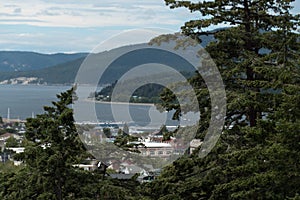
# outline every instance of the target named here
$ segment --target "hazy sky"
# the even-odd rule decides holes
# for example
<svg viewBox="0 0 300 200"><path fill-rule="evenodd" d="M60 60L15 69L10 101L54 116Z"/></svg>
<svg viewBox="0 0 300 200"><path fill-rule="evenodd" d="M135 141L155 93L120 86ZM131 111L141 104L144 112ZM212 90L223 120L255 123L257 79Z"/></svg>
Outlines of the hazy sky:
<svg viewBox="0 0 300 200"><path fill-rule="evenodd" d="M51 53L56 52L90 52L97 44L113 35L125 30L136 28L144 28L148 27L163 28L178 31L185 21L193 18L196 14L192 14L185 9L179 9L171 10L165 5L163 0L63 0L0 0L0 50L22 50ZM294 12L300 12L300 0L296 0Z"/></svg>

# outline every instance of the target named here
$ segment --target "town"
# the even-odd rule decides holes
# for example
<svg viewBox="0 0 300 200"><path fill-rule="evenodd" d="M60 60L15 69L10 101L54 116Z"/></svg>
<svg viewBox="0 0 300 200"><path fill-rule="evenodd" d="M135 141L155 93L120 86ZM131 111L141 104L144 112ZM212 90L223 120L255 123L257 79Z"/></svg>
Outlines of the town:
<svg viewBox="0 0 300 200"><path fill-rule="evenodd" d="M121 148L128 147L126 150L130 152L134 152L143 157L149 160L154 158L157 159L166 160L175 155L175 159L185 154L193 154L191 153L203 143L198 139L186 142L181 138L175 138L172 134L176 131L176 127L163 125L158 129L144 128L135 126L129 127L127 123L106 123L89 124L85 123L81 124L77 124L78 129L83 126L90 126L90 131L82 133L80 137L85 144L94 145L106 143L113 144ZM132 162L130 159L126 160L111 158L109 157L104 160L100 160L94 157L89 157L81 163L74 163L73 167L78 167L88 171L93 171L99 168L99 163L102 163L105 167L107 174L113 178L122 179L129 179L138 174L137 180L141 182L147 182L152 180L160 174L161 169L146 162L138 164ZM26 121L24 120L3 118L1 116L0 121L0 142L1 152L0 161L2 165L8 162L12 163L16 166L22 165L22 162L14 159L14 155L24 152L23 141L24 143L26 129L25 125ZM122 140L123 145L119 145L120 140Z"/></svg>

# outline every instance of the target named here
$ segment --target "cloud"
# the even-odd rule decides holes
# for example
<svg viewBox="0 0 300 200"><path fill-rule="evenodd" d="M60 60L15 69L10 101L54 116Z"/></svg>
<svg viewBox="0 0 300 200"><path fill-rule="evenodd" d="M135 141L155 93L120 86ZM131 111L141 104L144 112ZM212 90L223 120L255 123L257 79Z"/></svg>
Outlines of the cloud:
<svg viewBox="0 0 300 200"><path fill-rule="evenodd" d="M10 34L0 35L1 37L0 42L3 49L1 50L27 50L39 52L47 52L45 53L53 52L57 52L58 48L60 51L65 52L72 50L70 49L77 51L81 49L79 47L78 49L79 44L81 44L80 45L82 49L82 43L79 43L78 44L78 47L75 43L71 45L70 41L74 42L74 40L71 36L73 35L66 35L62 38L54 35L50 36L46 34L40 33L29 33L31 34L25 33L15 34L10 33ZM64 44L62 47L62 39L64 39Z"/></svg>
<svg viewBox="0 0 300 200"><path fill-rule="evenodd" d="M300 1L298 0L296 1L295 1L291 4L295 7L294 8L292 12L294 14L299 14L300 12Z"/></svg>
<svg viewBox="0 0 300 200"><path fill-rule="evenodd" d="M83 1L73 0L50 0L29 0L23 1L15 0L11 0L7 2L4 2L1 10L0 19L5 20L9 17L9 21L16 20L14 24L20 23L20 18L28 19L24 24L39 26L62 27L86 27L121 26L131 26L138 27L153 26L166 27L173 26L179 27L186 21L198 15L192 14L186 9L176 9L171 11L165 4L163 0L110 0L87 0ZM299 11L299 3L298 1L294 3L295 7L295 12ZM36 23L38 19L40 23Z"/></svg>
<svg viewBox="0 0 300 200"><path fill-rule="evenodd" d="M5 4L7 5L3 5L3 7L10 8L14 8L19 6L11 4Z"/></svg>
<svg viewBox="0 0 300 200"><path fill-rule="evenodd" d="M44 53L71 52L89 52L99 44L99 43L108 38L112 35L114 35L120 32L120 29L110 28L105 29L99 28L88 28L56 27L43 27L28 25L4 25L0 20L0 23L2 26L0 33L0 42L1 50L9 50L30 51L34 51Z"/></svg>
<svg viewBox="0 0 300 200"><path fill-rule="evenodd" d="M141 26L152 25L161 26L173 24L174 22L179 23L182 21L175 13L170 11L164 4L164 2L159 0L155 1L127 0L129 1L114 0L112 1L104 0L97 2L89 0L83 1L72 0L58 1L33 0L23 1L12 0L8 3L4 3L3 10L2 12L7 15L17 14L19 15L13 15L17 23L21 22L18 17L22 17L28 19L32 19L33 23L28 20L26 24L42 26L63 27L88 27L111 26L116 26L120 25L125 26ZM6 20L8 17L2 14L0 17L1 20ZM37 18L41 23L36 23Z"/></svg>
<svg viewBox="0 0 300 200"><path fill-rule="evenodd" d="M21 13L22 11L22 9L20 8L16 8L15 10L14 8L14 13Z"/></svg>
<svg viewBox="0 0 300 200"><path fill-rule="evenodd" d="M35 23L40 23L44 21L36 19L32 19L16 18L11 18L1 19L0 17L0 23L5 24L13 24L26 23L30 23L34 24Z"/></svg>
<svg viewBox="0 0 300 200"><path fill-rule="evenodd" d="M172 29L177 32L185 21L198 17L198 13L191 14L187 9L177 9L171 10L165 5L163 0L86 0L82 1L76 0L29 0L23 1L17 0L3 1L0 6L1 10L0 15L0 48L22 50L31 50L43 52L66 52L89 51L93 49L97 44L113 35L132 28L139 28L152 27ZM294 4L295 8L293 13L299 13L300 7L300 2L297 0Z"/></svg>
<svg viewBox="0 0 300 200"><path fill-rule="evenodd" d="M164 4L163 0L124 0L87 0L83 1L73 0L28 0L24 1L16 0L2 1L0 16L0 48L22 50L31 50L43 52L63 52L90 51L101 42L113 35L129 29L151 27L165 28L179 30L179 28L190 15L188 11L171 11Z"/></svg>

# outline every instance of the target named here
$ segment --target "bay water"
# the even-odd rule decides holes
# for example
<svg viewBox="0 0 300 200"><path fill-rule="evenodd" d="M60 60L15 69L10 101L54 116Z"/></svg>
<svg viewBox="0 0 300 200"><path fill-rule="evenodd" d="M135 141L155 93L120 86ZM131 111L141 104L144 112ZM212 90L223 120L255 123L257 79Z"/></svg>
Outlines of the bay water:
<svg viewBox="0 0 300 200"><path fill-rule="evenodd" d="M63 86L31 85L0 85L0 114L3 118L7 118L8 110L11 119L19 119L24 120L28 118L44 112L43 107L46 106L51 106L53 101L57 101L56 95L71 88L71 86ZM132 118L137 125L144 126L150 122L149 110L154 108L154 106L148 105L134 105L130 107L130 114ZM114 122L114 117L111 110L111 105L106 103L96 103L95 107L99 122ZM178 122L171 120L173 114L168 112L166 122L162 121L162 124L172 125L176 125ZM120 112L122 112L122 104L120 104ZM90 113L86 113L87 116Z"/></svg>

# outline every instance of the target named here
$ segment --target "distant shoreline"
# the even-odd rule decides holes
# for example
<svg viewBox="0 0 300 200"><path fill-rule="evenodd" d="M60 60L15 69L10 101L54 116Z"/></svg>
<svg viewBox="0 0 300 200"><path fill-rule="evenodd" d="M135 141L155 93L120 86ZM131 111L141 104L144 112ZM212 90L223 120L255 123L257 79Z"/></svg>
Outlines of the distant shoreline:
<svg viewBox="0 0 300 200"><path fill-rule="evenodd" d="M99 101L92 99L86 99L83 101L90 102L91 102L99 104L109 104L124 105L135 105L133 106L137 105L150 106L155 106L155 104L151 103L137 103L123 102L119 102L103 101Z"/></svg>
<svg viewBox="0 0 300 200"><path fill-rule="evenodd" d="M14 84L8 83L10 84L5 83L1 83L0 81L0 87L1 85L8 86L62 86L71 87L74 85L72 84L66 84L68 83L64 84L50 84L52 83L48 84L50 83L42 84L38 84L32 83L24 84L20 83Z"/></svg>
<svg viewBox="0 0 300 200"><path fill-rule="evenodd" d="M26 118L25 120L19 119L9 119L2 117L3 122L6 123L11 123L20 122L18 123L26 122Z"/></svg>

